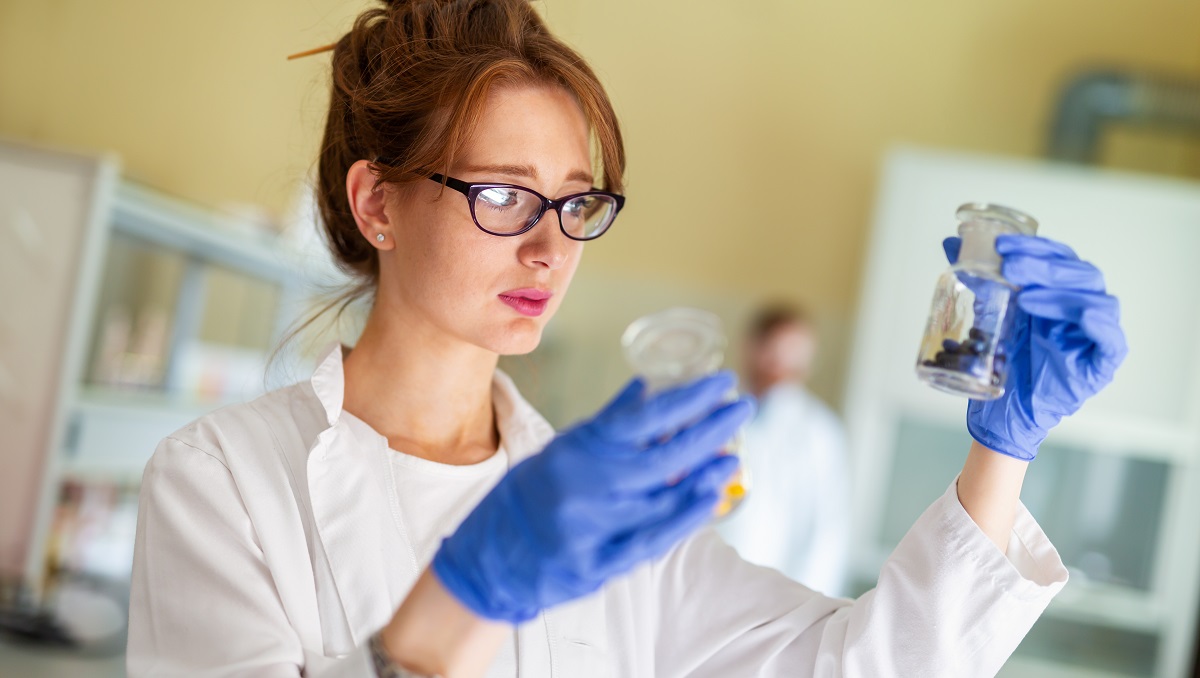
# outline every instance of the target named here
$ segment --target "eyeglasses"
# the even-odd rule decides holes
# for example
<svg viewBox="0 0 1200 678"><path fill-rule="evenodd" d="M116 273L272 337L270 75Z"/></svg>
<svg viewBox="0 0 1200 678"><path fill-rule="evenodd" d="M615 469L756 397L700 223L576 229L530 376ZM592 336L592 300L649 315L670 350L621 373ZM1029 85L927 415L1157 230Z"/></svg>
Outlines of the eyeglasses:
<svg viewBox="0 0 1200 678"><path fill-rule="evenodd" d="M558 212L561 231L569 238L579 241L593 240L606 232L623 206L625 197L617 194L595 190L568 195L557 199L549 199L529 188L507 183L467 182L435 173L428 178L463 194L467 198L473 219L480 230L496 236L515 236L527 232L535 226L549 208Z"/></svg>

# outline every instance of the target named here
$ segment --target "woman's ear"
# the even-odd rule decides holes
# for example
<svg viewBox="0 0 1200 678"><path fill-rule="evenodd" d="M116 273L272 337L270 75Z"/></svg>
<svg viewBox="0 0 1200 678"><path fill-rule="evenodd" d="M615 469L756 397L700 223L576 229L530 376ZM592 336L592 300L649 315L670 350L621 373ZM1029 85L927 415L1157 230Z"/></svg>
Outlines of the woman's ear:
<svg viewBox="0 0 1200 678"><path fill-rule="evenodd" d="M346 179L346 187L349 204L359 230L371 245L379 249L391 249L394 244L394 236L386 209L386 199L389 192L385 183L375 187L376 176L369 168L370 162L364 159L357 161L349 168Z"/></svg>

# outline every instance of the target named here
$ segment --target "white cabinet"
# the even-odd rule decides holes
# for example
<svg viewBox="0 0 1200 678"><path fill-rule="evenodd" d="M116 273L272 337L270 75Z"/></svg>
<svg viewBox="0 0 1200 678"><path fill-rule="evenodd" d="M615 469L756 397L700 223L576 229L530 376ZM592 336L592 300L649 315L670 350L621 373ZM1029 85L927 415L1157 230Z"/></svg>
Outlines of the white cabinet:
<svg viewBox="0 0 1200 678"><path fill-rule="evenodd" d="M1181 676L1190 668L1195 632L1200 554L1200 296L1200 184L1079 167L902 148L889 154L884 166L865 274L845 407L856 471L856 569L861 587L871 585L884 558L920 511L950 484L971 442L965 430L965 401L924 387L915 377L914 364L935 280L946 264L939 242L954 232L956 206L969 201L995 202L1025 211L1040 221L1039 235L1066 242L1104 271L1111 292L1119 297L1131 351L1110 387L1052 432L1028 476L1022 498L1055 543L1072 573L1071 581L1019 649L1013 666L1034 667L1038 676ZM1036 675L1008 668L1006 675Z"/></svg>

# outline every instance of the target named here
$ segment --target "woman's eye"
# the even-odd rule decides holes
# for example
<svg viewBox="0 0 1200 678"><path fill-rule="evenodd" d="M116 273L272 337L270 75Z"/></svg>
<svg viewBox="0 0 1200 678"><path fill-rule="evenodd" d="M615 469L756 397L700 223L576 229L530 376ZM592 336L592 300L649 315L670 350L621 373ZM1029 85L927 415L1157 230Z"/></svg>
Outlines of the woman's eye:
<svg viewBox="0 0 1200 678"><path fill-rule="evenodd" d="M580 197L572 200L565 205L563 212L573 217L578 217L585 214L589 211L593 199L588 197Z"/></svg>
<svg viewBox="0 0 1200 678"><path fill-rule="evenodd" d="M484 201L489 206L495 208L504 208L514 206L518 201L517 191L511 189L497 188L491 188L483 191L478 195L479 199Z"/></svg>

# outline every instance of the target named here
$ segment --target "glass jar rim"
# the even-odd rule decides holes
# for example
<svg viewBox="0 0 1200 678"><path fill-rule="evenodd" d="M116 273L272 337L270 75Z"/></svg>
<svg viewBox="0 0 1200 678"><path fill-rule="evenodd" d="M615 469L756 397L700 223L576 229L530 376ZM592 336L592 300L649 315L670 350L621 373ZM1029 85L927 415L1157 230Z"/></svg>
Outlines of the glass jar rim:
<svg viewBox="0 0 1200 678"><path fill-rule="evenodd" d="M629 325L621 339L626 358L632 367L645 376L670 380L696 377L720 367L726 345L726 340L720 319L713 313L699 309L686 307L675 307L639 318Z"/></svg>
<svg viewBox="0 0 1200 678"><path fill-rule="evenodd" d="M1038 227L1038 221L1030 215L1015 209L994 203L980 202L968 202L960 206L956 212L956 218L961 222L966 223L981 220L986 220L1010 226L1018 233L1025 235L1036 235Z"/></svg>

